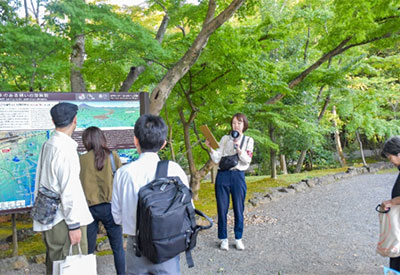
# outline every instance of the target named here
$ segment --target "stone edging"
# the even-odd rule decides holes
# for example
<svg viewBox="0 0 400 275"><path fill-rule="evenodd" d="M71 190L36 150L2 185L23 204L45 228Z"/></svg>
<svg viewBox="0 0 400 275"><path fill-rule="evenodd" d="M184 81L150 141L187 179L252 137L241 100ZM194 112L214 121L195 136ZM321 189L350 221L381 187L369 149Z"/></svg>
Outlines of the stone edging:
<svg viewBox="0 0 400 275"><path fill-rule="evenodd" d="M287 187L280 187L272 189L272 191L264 194L258 193L250 199L248 201L248 206L252 207L256 207L263 203L267 203L271 201L275 201L280 199L288 195L293 194L297 192L302 192L310 189L316 186L329 184L334 182L340 180L363 174L370 173L375 173L380 170L393 168L393 165L389 162L377 162L370 165L366 167L349 167L347 171L315 178L308 179L304 179L297 183L292 184Z"/></svg>

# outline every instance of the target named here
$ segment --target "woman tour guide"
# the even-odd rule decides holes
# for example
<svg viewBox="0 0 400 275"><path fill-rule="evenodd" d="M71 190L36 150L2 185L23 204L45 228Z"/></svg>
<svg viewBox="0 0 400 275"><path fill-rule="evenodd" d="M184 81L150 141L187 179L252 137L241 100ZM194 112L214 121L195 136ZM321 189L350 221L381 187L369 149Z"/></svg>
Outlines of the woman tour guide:
<svg viewBox="0 0 400 275"><path fill-rule="evenodd" d="M219 143L219 148L215 150L211 147L209 140L206 140L206 145L210 148L212 161L219 164L219 168L216 179L215 188L215 192L217 204L218 218L218 237L221 241L220 245L220 249L225 250L229 250L229 245L227 231L227 215L229 207L230 197L231 195L235 220L234 228L235 242L236 249L241 250L245 249L242 239L244 224L244 205L247 188L245 180L245 172L250 165L253 153L254 142L252 138L244 135L244 133L248 128L248 121L246 116L241 113L236 113L231 120L231 126L232 130L230 134L222 137Z"/></svg>

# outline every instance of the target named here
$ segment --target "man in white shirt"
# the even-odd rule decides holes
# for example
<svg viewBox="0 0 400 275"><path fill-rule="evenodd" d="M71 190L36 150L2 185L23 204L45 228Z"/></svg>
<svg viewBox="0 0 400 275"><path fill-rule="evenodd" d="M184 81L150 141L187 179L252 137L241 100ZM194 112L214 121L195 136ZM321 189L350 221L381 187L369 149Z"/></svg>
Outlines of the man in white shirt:
<svg viewBox="0 0 400 275"><path fill-rule="evenodd" d="M135 124L134 131L134 143L140 155L139 159L118 169L114 177L112 200L112 212L114 220L116 224L121 224L123 228L123 233L128 235L126 258L126 274L180 274L180 270L179 255L163 263L155 264L144 256L138 257L135 254L136 217L138 200L138 193L141 187L155 179L156 170L159 159L157 152L166 145L167 127L162 118L157 116L147 114L140 117ZM188 186L188 180L186 175L182 169L176 162L170 161L168 167L168 176L178 176L184 184Z"/></svg>
<svg viewBox="0 0 400 275"><path fill-rule="evenodd" d="M79 176L80 172L80 167L77 149L78 144L71 138L77 124L77 106L73 104L64 102L53 106L50 112L54 124L56 128L54 133L47 142L43 145L36 172L35 198L40 185L55 193L60 195L61 202L55 216L54 221L49 224L43 224L35 220L33 222L33 231L42 232L44 241L46 246L46 274L52 274L52 269L53 261L61 260L65 259L69 252L70 245L80 244L83 253L87 255L87 248L86 225L90 224L93 220L87 204L80 180ZM74 247L76 254L78 250Z"/></svg>

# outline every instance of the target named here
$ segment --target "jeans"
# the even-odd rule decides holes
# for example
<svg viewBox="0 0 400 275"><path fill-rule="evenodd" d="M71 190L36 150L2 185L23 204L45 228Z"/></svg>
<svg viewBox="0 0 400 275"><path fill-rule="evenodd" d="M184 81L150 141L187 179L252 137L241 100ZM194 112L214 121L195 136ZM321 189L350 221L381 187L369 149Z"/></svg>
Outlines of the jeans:
<svg viewBox="0 0 400 275"><path fill-rule="evenodd" d="M215 187L215 191L217 203L218 219L218 239L227 239L227 216L230 200L230 195L232 196L232 200L235 219L234 231L235 235L235 239L240 239L242 238L244 223L243 213L244 211L244 203L247 191L247 187L245 182L245 178L244 171L232 170L223 171L219 170L217 175Z"/></svg>
<svg viewBox="0 0 400 275"><path fill-rule="evenodd" d="M111 203L104 203L88 207L93 217L94 221L87 226L88 250L89 255L94 252L96 245L96 241L98 229L98 224L100 220L105 228L108 236L113 253L114 258L114 262L117 274L125 274L125 252L123 248L122 227L119 225L115 224L111 211Z"/></svg>

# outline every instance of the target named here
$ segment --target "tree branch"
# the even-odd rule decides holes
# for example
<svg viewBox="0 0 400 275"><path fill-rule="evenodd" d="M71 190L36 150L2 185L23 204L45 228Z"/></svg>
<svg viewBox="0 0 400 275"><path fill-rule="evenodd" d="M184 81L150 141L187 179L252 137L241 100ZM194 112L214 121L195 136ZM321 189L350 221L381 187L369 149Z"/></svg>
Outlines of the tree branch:
<svg viewBox="0 0 400 275"><path fill-rule="evenodd" d="M231 17L232 17L235 11L243 4L245 0L233 0L229 6L216 17L209 21L211 12L215 4L214 0L210 0L209 7L202 29L194 41L192 45L184 55L174 66L171 70L169 70L157 86L153 90L150 97L150 113L155 114L159 114L165 102L173 88L176 84L189 70L197 60L203 49L206 45L211 34Z"/></svg>
<svg viewBox="0 0 400 275"><path fill-rule="evenodd" d="M162 44L163 39L169 22L169 17L167 13L166 13L163 18L159 28L156 35L156 39L160 45L161 44Z"/></svg>
<svg viewBox="0 0 400 275"><path fill-rule="evenodd" d="M344 47L347 43L353 37L349 37L344 40L334 49L323 56L316 62L309 67L301 73L294 79L288 84L289 88L291 89L303 81L305 77L320 66L325 62L333 57L338 55L349 49L354 47L363 45L383 39L391 37L393 33L387 33L387 34L374 38L357 43L349 45ZM282 99L285 95L278 93L267 101L265 104L273 104ZM400 33L395 33L398 34Z"/></svg>
<svg viewBox="0 0 400 275"><path fill-rule="evenodd" d="M179 25L177 25L177 29L178 28L182 31L183 35L184 38L186 35L186 33L184 27L183 27Z"/></svg>
<svg viewBox="0 0 400 275"><path fill-rule="evenodd" d="M201 139L199 135L195 121L193 121L193 130L196 136L198 141L199 141L199 144L204 151L205 151L209 154L210 153L208 149L203 144L203 142L201 142Z"/></svg>
<svg viewBox="0 0 400 275"><path fill-rule="evenodd" d="M203 26L204 28L207 24L211 23L210 22L214 17L215 12L216 8L216 4L215 0L209 0L208 11L207 9L207 14L204 21Z"/></svg>
<svg viewBox="0 0 400 275"><path fill-rule="evenodd" d="M362 42L349 45L348 46L343 48L338 52L333 56L335 56L342 53L347 50L354 47L364 45L373 42L390 37L391 37L392 33L388 33L382 36L378 37L368 40L362 41ZM397 34L399 34L398 32Z"/></svg>
<svg viewBox="0 0 400 275"><path fill-rule="evenodd" d="M307 53L309 44L310 36L310 26L308 26L307 38L305 46L304 55L304 63L306 63L307 59Z"/></svg>
<svg viewBox="0 0 400 275"><path fill-rule="evenodd" d="M193 92L202 90L206 88L211 85L211 84L215 82L219 79L223 77L231 71L230 69L220 75L216 77L206 84L205 84L201 87L199 89L193 90Z"/></svg>
<svg viewBox="0 0 400 275"><path fill-rule="evenodd" d="M330 100L330 98L331 94L329 92L325 100L324 104L318 117L318 123L321 120L325 113L329 104Z"/></svg>
<svg viewBox="0 0 400 275"><path fill-rule="evenodd" d="M348 37L342 41L336 48L325 54L318 60L317 61L302 72L294 79L288 84L289 88L291 89L300 83L307 76L313 71L317 69L319 67L326 61L337 54L352 38L353 37ZM266 102L264 103L267 104L273 104L282 99L285 95L278 93L273 97Z"/></svg>
<svg viewBox="0 0 400 275"><path fill-rule="evenodd" d="M164 68L168 70L169 69L170 69L167 65L163 64L162 63L158 61L153 59L143 58L143 60L144 60L149 64L150 62L150 64L154 63L159 65Z"/></svg>

